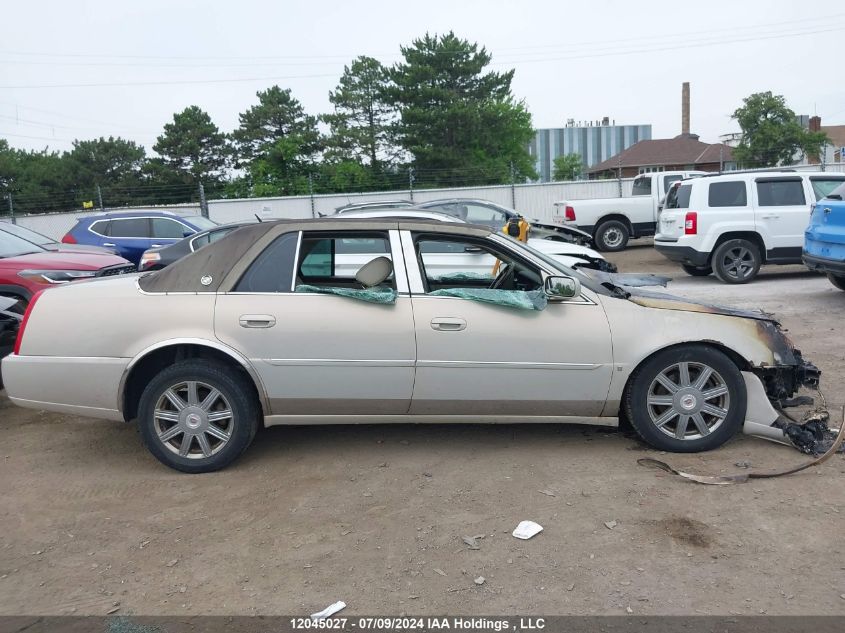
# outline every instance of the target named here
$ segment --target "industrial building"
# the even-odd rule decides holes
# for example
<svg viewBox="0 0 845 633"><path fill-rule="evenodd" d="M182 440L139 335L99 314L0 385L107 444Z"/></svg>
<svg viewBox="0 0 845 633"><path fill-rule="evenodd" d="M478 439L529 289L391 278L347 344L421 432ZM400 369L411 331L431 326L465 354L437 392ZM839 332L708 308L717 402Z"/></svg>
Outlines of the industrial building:
<svg viewBox="0 0 845 633"><path fill-rule="evenodd" d="M528 149L530 154L535 160L535 167L541 183L553 180L555 157L571 154L577 154L581 156L583 175L593 166L602 162L642 140L652 139L652 128L651 124L639 125L617 125L606 117L600 120L583 122L570 119L564 128L544 128L536 130L535 136Z"/></svg>

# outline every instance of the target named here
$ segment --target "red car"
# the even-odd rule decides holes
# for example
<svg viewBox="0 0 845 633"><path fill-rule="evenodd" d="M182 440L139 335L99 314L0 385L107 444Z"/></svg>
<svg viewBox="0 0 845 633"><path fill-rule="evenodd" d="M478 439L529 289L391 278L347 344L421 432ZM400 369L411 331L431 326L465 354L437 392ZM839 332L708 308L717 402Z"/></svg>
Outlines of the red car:
<svg viewBox="0 0 845 633"><path fill-rule="evenodd" d="M39 291L57 284L62 284L77 280L136 272L136 267L126 260L116 255L85 252L62 252L50 251L5 230L0 222L0 295L19 297L27 301Z"/></svg>

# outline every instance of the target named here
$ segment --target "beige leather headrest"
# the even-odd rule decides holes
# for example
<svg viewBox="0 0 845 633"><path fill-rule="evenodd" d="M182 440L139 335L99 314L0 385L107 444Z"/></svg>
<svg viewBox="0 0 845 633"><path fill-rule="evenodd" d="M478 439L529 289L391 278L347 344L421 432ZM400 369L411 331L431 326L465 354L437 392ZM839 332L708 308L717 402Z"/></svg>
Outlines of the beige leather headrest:
<svg viewBox="0 0 845 633"><path fill-rule="evenodd" d="M383 255L372 260L359 269L355 277L357 281L366 287L371 287L379 285L389 277L393 270L392 261Z"/></svg>

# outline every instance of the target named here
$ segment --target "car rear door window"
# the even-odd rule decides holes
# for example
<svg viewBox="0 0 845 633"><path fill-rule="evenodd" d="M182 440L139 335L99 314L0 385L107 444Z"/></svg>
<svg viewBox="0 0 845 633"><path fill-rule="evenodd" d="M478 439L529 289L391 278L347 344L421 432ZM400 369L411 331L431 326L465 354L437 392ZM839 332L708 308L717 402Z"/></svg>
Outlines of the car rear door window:
<svg viewBox="0 0 845 633"><path fill-rule="evenodd" d="M841 179L823 178L810 178L810 180L816 201L826 197L839 187L842 186L845 180Z"/></svg>
<svg viewBox="0 0 845 633"><path fill-rule="evenodd" d="M360 268L374 259L383 256L391 259L390 246L386 235L376 234L358 234L337 236L315 233L305 233L302 242L298 276L306 283L321 285L347 284L352 281Z"/></svg>
<svg viewBox="0 0 845 633"><path fill-rule="evenodd" d="M743 207L747 206L747 198L746 185L744 181L730 181L726 182L711 183L709 186L708 201L708 207Z"/></svg>
<svg viewBox="0 0 845 633"><path fill-rule="evenodd" d="M149 220L146 218L130 218L126 219L115 219L111 221L109 234L111 237L126 238L150 238L150 231Z"/></svg>
<svg viewBox="0 0 845 633"><path fill-rule="evenodd" d="M179 239L183 238L185 233L190 231L187 227L176 221L168 218L152 218L152 237L166 239Z"/></svg>
<svg viewBox="0 0 845 633"><path fill-rule="evenodd" d="M802 206L806 205L806 201L804 193L803 182L799 177L792 179L773 179L757 180L758 205L763 207L768 206Z"/></svg>
<svg viewBox="0 0 845 633"><path fill-rule="evenodd" d="M291 292L293 288L293 274L295 266L296 250L299 233L286 233L274 240L253 262L235 286L234 292L270 293Z"/></svg>

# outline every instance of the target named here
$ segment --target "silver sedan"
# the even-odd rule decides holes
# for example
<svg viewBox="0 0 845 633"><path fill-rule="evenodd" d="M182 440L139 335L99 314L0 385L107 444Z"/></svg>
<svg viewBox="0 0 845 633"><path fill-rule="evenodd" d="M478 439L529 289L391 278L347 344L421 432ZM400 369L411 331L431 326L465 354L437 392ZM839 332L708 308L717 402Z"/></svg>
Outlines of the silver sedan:
<svg viewBox="0 0 845 633"><path fill-rule="evenodd" d="M259 425L414 422L572 422L614 426L626 417L644 441L663 450L689 452L717 448L739 430L768 435L778 415L770 403L818 381L818 370L804 361L774 321L764 315L708 306L595 279L488 228L412 220L281 221L246 226L158 272L54 287L30 301L14 353L3 360L2 371L10 400L21 406L116 420L137 421L146 447L163 463L185 472L206 472L227 466L249 446ZM487 257L490 271L442 269L437 261L465 254Z"/></svg>

